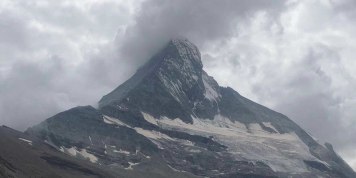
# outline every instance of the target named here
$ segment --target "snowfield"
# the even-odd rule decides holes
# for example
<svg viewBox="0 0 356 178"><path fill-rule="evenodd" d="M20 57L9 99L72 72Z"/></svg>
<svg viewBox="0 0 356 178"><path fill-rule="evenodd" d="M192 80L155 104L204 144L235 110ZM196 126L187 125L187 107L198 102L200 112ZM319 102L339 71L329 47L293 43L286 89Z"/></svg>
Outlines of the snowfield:
<svg viewBox="0 0 356 178"><path fill-rule="evenodd" d="M303 160L310 160L322 162L309 153L309 149L294 132L282 134L278 133L271 133L264 130L261 127L258 123L251 124L247 127L243 124L236 121L233 122L229 119L217 114L213 120L197 118L193 117L193 124L188 124L177 118L173 119L163 117L156 119L147 113L143 113L145 120L162 128L172 130L176 130L196 135L208 137L213 137L214 140L228 147L228 152L232 154L237 160L247 160L262 161L271 167L274 171L283 172L293 172L297 173L304 172L309 172ZM278 131L269 123L264 121L264 125L276 131ZM149 135L147 137L153 137Z"/></svg>

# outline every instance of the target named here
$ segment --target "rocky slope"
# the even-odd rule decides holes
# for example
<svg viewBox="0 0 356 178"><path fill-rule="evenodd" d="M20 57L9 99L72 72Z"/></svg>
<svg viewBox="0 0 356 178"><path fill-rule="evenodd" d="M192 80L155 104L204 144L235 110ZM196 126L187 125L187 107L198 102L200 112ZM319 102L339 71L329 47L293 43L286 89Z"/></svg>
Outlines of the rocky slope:
<svg viewBox="0 0 356 178"><path fill-rule="evenodd" d="M59 152L51 146L37 139L23 133L4 126L0 126L0 178L25 178L30 177L73 178L105 178L116 177L107 171L92 164L90 164L85 161L75 159Z"/></svg>
<svg viewBox="0 0 356 178"><path fill-rule="evenodd" d="M285 116L245 98L231 88L220 87L217 82L204 71L199 51L195 45L185 39L174 39L137 71L131 78L100 100L98 109L88 106L74 108L56 115L33 127L29 128L26 132L53 145L57 150L82 159L110 170L119 175L123 172L140 177L193 177L197 176L208 177L328 177L356 177L352 169L335 153L330 145L321 145L296 124Z"/></svg>

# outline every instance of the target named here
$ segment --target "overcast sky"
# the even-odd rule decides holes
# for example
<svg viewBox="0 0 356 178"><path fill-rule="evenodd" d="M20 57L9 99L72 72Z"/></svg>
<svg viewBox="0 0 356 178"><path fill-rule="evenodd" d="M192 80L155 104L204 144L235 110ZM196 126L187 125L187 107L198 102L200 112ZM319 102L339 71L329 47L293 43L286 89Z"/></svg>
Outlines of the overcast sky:
<svg viewBox="0 0 356 178"><path fill-rule="evenodd" d="M356 169L356 24L356 0L226 0L138 0L134 1L116 0L0 0L0 124L23 130L61 111L80 105L95 105L100 98L123 82L171 37L185 36L200 48L205 70L224 86L230 86L243 95L290 117L322 142L329 141L349 164Z"/></svg>

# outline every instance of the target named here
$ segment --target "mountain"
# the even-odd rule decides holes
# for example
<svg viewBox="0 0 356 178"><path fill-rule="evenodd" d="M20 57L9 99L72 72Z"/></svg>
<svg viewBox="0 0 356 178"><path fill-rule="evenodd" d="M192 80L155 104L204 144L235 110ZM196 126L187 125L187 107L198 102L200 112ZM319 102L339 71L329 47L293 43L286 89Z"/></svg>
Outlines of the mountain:
<svg viewBox="0 0 356 178"><path fill-rule="evenodd" d="M299 126L287 117L254 102L242 96L231 88L220 87L217 82L203 70L203 66L198 48L186 39L173 39L159 52L155 55L128 80L111 92L103 97L99 102L99 108L88 106L77 107L58 114L27 130L26 134L44 141L65 154L85 160L95 166L111 172L119 177L232 177L236 178L241 177L263 178L270 177L310 177L355 178L356 174L335 152L330 144L321 145Z"/></svg>

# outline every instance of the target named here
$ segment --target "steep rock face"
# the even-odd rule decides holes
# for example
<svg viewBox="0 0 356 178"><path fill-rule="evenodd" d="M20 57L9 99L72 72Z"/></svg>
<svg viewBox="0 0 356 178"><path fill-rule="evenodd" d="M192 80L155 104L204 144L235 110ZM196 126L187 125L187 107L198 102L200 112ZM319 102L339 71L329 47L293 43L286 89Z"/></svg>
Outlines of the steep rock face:
<svg viewBox="0 0 356 178"><path fill-rule="evenodd" d="M186 172L184 176L233 177L317 177L355 177L354 171L328 146L322 146L296 124L285 116L269 109L245 98L231 88L220 87L217 82L204 71L199 51L195 45L185 39L176 39L170 41L161 51L154 56L128 80L110 93L104 96L99 103L99 110L89 107L75 108L57 115L28 130L28 132L52 143L60 150L69 153L81 154L85 152L91 154L89 161L111 167L140 171L148 164L155 165L164 171L161 175L173 174L182 177L182 171Z"/></svg>
<svg viewBox="0 0 356 178"><path fill-rule="evenodd" d="M194 101L203 99L204 84L202 77L203 72L202 65L200 58L200 54L198 50L193 44L186 40L172 40L164 49L152 58L149 62L139 69L135 75L112 92L102 98L99 103L100 108L110 105L124 105L121 107L127 107L137 109L141 111L150 113L158 117L162 115L173 118L180 118L186 122L192 122L191 116L193 113ZM208 77L204 72L204 76ZM216 86L217 88L217 84L214 80Z"/></svg>

